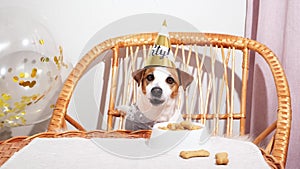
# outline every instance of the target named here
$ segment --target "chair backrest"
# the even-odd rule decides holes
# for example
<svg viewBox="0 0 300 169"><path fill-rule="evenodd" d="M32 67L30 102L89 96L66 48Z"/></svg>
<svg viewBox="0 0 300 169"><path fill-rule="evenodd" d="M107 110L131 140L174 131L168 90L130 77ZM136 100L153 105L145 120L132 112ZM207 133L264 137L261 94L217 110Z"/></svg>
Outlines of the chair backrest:
<svg viewBox="0 0 300 169"><path fill-rule="evenodd" d="M241 135L246 134L246 114L247 84L248 80L250 51L256 52L265 60L273 75L277 93L278 103L278 110L274 116L277 116L277 120L253 141L257 144L275 129L274 134L266 150L273 155L281 164L285 164L287 153L290 134L291 118L291 105L289 88L285 74L275 54L266 46L256 41L246 38L229 35L205 33L174 32L170 34L172 49L177 61L177 66L190 73L194 76L194 81L190 86L182 95L179 100L178 106L181 110L184 118L194 121L200 122L210 127L216 135L225 134L230 136L237 132ZM131 77L131 73L138 68L141 68L145 59L148 55L149 50L154 43L157 33L144 33L119 37L107 40L92 48L77 64L68 77L62 89L57 101L48 129L50 131L57 131L66 127L66 120L68 121L80 130L84 130L84 128L67 114L68 106L74 90L78 82L81 78L91 67L100 62L104 63L103 75L105 76L102 86L99 111L103 116L107 115L107 130L113 130L115 125L116 119L118 119L118 129L122 129L124 114L116 110L116 106L132 104L137 98L136 90L137 86Z"/></svg>

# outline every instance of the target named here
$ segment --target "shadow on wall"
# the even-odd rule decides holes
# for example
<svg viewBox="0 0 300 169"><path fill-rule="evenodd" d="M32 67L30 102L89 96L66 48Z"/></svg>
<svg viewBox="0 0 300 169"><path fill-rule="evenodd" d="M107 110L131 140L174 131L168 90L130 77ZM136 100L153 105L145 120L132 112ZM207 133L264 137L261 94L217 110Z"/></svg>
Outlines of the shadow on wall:
<svg viewBox="0 0 300 169"><path fill-rule="evenodd" d="M267 88L265 79L265 75L259 65L255 64L255 70L253 80L254 83L252 97L256 99L252 99L251 112L254 114L251 114L251 118L248 120L251 120L250 124L251 124L250 128L250 132L251 136L256 136L263 131L259 130L260 129L264 129L268 127L268 122L267 124L268 119L268 115L267 110L268 112L267 95Z"/></svg>
<svg viewBox="0 0 300 169"><path fill-rule="evenodd" d="M107 113L108 103L110 91L110 82L111 62L112 52L107 52L100 57L101 61L99 60L95 61L92 65L99 61L103 63L102 65L101 74L96 75L94 80L103 82L99 85L97 85L97 88L101 88L101 93L96 92L100 95L99 97L99 105L98 110L99 114L98 118L97 127L95 128L90 128L91 130L98 129L105 129L106 125L106 119L105 117ZM124 96L120 91L124 91L122 87L126 86L123 74L123 70L121 67L118 74L118 89L116 101L116 105L122 105L121 101ZM223 76L224 72L223 63L217 60L216 59L215 66L215 73L217 84L217 89L220 87L223 80ZM211 56L206 56L204 62L203 74L210 74L212 70L211 69ZM238 74L235 74L235 85L234 83L236 93L241 93L241 87L242 81ZM195 68L191 72L197 73L195 69L197 66L195 57L191 57L191 60L189 66ZM230 87L231 85L231 69L227 67L228 77L228 81ZM120 58L125 57L125 50L120 48ZM210 106L209 112L213 112L211 96L208 101ZM239 107L240 95L238 95L237 100L237 106L236 111L239 111ZM199 106L201 106L196 104L195 113L199 113ZM124 97L130 97L130 103L132 103L132 95L127 95ZM181 60L183 56L179 53L177 59ZM223 106L222 112L226 111L226 106ZM86 92L92 89L90 88L83 90ZM220 95L219 90L217 90L217 97ZM142 64L139 63L137 67L142 67ZM197 97L196 100L197 104L199 101L199 97ZM188 91L193 93L193 89L189 89ZM184 101L182 108L186 106ZM85 85L86 84L91 82L85 81ZM185 55L186 57L188 52L187 50ZM225 131L225 125L223 129ZM131 75L129 78L132 79ZM78 103L80 102L77 98ZM191 87L196 87L192 85ZM222 95L225 97L225 94ZM95 93L95 91L91 92ZM87 121L84 123L88 123ZM85 124L82 125L86 126ZM203 78L202 81L203 84ZM121 61L120 64L121 66ZM91 115L93 114L88 114ZM85 121L80 121L83 122ZM80 112L79 113L80 116Z"/></svg>

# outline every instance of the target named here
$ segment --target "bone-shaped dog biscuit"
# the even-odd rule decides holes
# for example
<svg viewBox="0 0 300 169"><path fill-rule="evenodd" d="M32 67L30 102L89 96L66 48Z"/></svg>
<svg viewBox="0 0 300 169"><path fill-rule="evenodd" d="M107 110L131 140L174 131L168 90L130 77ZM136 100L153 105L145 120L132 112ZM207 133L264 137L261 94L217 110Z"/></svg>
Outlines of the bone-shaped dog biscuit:
<svg viewBox="0 0 300 169"><path fill-rule="evenodd" d="M195 157L207 157L211 154L206 150L200 149L202 150L187 151L181 151L180 153L180 157L185 158L183 159L187 159Z"/></svg>
<svg viewBox="0 0 300 169"><path fill-rule="evenodd" d="M227 165L229 161L228 157L228 153L226 152L221 152L216 154L215 153L216 163L218 165Z"/></svg>

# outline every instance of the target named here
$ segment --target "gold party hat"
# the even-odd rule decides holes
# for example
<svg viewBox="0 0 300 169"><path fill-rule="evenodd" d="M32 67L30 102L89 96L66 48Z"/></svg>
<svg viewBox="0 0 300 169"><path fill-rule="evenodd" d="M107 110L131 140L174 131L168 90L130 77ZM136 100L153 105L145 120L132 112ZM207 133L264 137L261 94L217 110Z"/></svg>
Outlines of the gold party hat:
<svg viewBox="0 0 300 169"><path fill-rule="evenodd" d="M158 66L163 67L173 68L177 70L180 82L180 86L181 84L184 90L185 90L188 85L193 81L193 76L177 68L176 69L175 60L171 48L171 44L167 27L167 26L165 19L162 25L161 31L159 32L154 44L148 57L145 63L145 67L141 69L137 70L132 73L133 78L139 83L143 73L146 68L150 67L154 67Z"/></svg>
<svg viewBox="0 0 300 169"><path fill-rule="evenodd" d="M162 25L161 31L159 32L151 51L146 61L145 66L162 66L167 67L176 68L175 63L174 65L175 60L173 54L171 50L171 45L168 32L167 29L167 24L165 19Z"/></svg>

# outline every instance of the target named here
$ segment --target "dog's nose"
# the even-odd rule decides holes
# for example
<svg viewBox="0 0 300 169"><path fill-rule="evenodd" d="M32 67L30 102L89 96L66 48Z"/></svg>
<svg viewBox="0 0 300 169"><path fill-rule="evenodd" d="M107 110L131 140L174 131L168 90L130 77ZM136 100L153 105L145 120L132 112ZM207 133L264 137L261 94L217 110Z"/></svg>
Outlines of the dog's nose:
<svg viewBox="0 0 300 169"><path fill-rule="evenodd" d="M153 87L151 90L151 94L155 97L161 97L162 96L162 92L163 92L161 88L159 87Z"/></svg>

